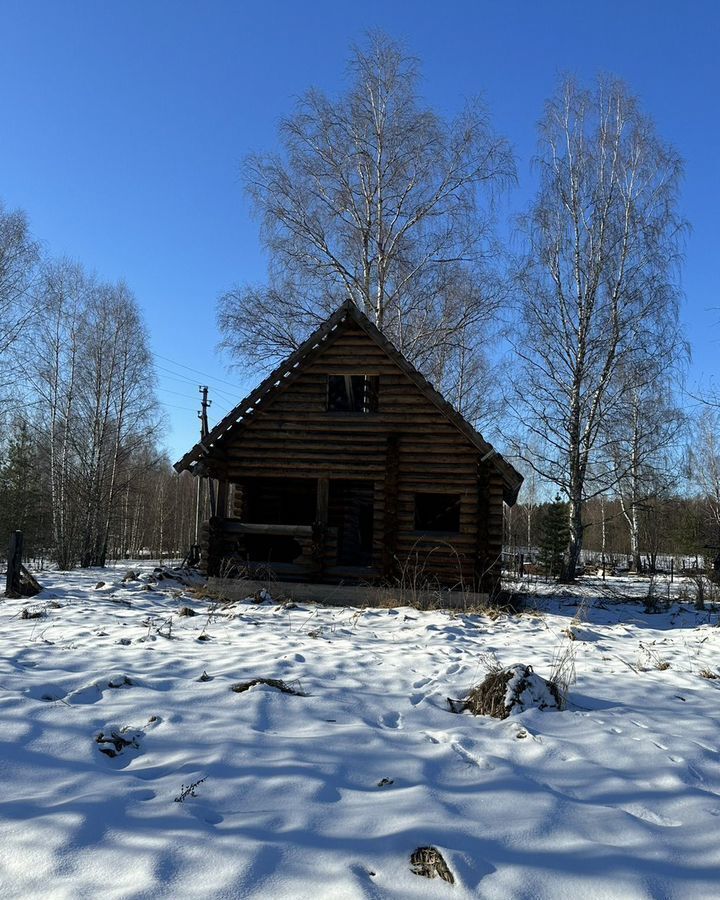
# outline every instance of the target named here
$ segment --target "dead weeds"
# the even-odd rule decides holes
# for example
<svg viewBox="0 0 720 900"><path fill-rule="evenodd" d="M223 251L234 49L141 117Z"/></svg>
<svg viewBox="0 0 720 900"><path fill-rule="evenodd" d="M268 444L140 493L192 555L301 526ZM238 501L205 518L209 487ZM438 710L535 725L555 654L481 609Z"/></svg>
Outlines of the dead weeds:
<svg viewBox="0 0 720 900"><path fill-rule="evenodd" d="M307 696L307 694L298 688L279 679L269 678L257 678L233 684L230 689L235 693L242 693L257 685L266 685L283 693L299 696Z"/></svg>
<svg viewBox="0 0 720 900"><path fill-rule="evenodd" d="M412 872L417 875L431 879L438 877L450 884L454 884L455 879L450 869L439 850L431 846L426 847L419 847L411 854L410 861L410 867Z"/></svg>

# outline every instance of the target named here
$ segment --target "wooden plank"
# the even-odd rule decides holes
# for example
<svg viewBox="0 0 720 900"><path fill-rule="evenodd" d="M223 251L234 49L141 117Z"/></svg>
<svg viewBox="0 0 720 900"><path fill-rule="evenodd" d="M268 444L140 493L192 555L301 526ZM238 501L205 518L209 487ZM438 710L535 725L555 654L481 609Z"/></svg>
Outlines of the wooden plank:
<svg viewBox="0 0 720 900"><path fill-rule="evenodd" d="M222 529L225 534L262 534L286 536L301 537L312 537L313 530L312 526L296 525L270 524L258 524L241 522L229 519L225 519L222 524Z"/></svg>

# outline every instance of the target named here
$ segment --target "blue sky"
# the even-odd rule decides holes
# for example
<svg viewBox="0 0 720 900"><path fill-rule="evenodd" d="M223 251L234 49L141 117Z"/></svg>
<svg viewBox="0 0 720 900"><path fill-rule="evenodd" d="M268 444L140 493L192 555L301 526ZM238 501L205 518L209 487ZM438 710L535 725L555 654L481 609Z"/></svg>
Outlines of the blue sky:
<svg viewBox="0 0 720 900"><path fill-rule="evenodd" d="M246 152L275 148L278 121L292 110L294 99L312 84L334 94L343 88L349 46L369 28L382 27L422 61L424 96L435 109L452 116L469 96L484 95L498 130L511 140L518 158L519 183L508 202L508 211L522 208L535 190L529 164L536 145L535 124L561 73L571 71L587 81L601 70L624 77L656 122L660 134L676 146L687 163L681 210L693 227L686 249L684 318L694 354L691 383L718 374L718 209L720 205L720 127L716 110L720 76L720 2L521 0L357 3L268 0L264 3L125 0L120 3L38 0L0 0L0 198L28 212L34 232L54 255L68 254L108 279L125 278L137 296L148 324L170 426L165 444L175 459L196 440L197 383L210 383L214 417L222 414L254 385L242 372L230 373L216 351L215 303L218 295L234 283L264 278L265 262L239 177L239 163Z"/></svg>

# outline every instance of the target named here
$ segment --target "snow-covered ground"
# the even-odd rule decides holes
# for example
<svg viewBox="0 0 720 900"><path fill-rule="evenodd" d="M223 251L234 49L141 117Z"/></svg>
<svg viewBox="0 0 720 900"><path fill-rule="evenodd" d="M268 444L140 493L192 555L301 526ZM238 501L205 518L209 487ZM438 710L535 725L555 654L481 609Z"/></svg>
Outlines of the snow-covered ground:
<svg viewBox="0 0 720 900"><path fill-rule="evenodd" d="M240 602L207 619L208 601L166 580L150 591L142 580L121 583L123 570L42 574L46 591L31 601L0 601L0 895L10 897L76 898L420 898L718 898L720 889L720 680L701 676L719 672L717 615L675 605L668 613L646 615L639 602L621 603L597 583L589 582L573 596L540 598L541 612L496 618L409 609L344 609ZM553 656L571 646L576 656L577 681L564 712L529 710L502 721L449 712L447 697L460 698L484 676L490 661L531 664L539 675L549 676ZM412 874L409 855L419 846L438 847L455 877L454 885ZM284 679L304 697L261 685L236 694L231 685L258 677ZM101 752L115 747L113 734L128 742L114 758ZM583 622L573 622L580 595L586 604ZM202 613L194 618L176 614L184 604ZM21 618L22 609L45 612L41 618Z"/></svg>

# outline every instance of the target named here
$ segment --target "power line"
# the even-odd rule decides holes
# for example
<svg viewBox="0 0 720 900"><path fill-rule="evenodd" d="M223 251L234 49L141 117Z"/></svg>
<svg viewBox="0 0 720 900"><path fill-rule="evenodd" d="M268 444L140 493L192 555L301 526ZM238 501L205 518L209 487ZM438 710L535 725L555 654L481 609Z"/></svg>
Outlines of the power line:
<svg viewBox="0 0 720 900"><path fill-rule="evenodd" d="M197 384L197 379L192 379L187 376L182 375L164 367L157 365L155 366L163 372L171 373L162 377L188 384ZM237 404L237 396L233 397L228 393L212 385L211 386L213 391L228 400L233 406Z"/></svg>
<svg viewBox="0 0 720 900"><path fill-rule="evenodd" d="M227 385L237 390L241 389L235 384L223 379L218 378L210 374L178 362L172 359L151 351L153 356L163 360L181 368L185 369L194 373L221 384Z"/></svg>
<svg viewBox="0 0 720 900"><path fill-rule="evenodd" d="M187 400L191 400L194 399L190 397L185 393L179 392L167 388L161 387L157 389L161 392L172 394L180 397ZM229 407L224 404L218 403L215 399L215 405L220 409L229 411Z"/></svg>
<svg viewBox="0 0 720 900"><path fill-rule="evenodd" d="M163 406L188 412L192 412L194 413L197 411L194 409L180 406L163 402Z"/></svg>

